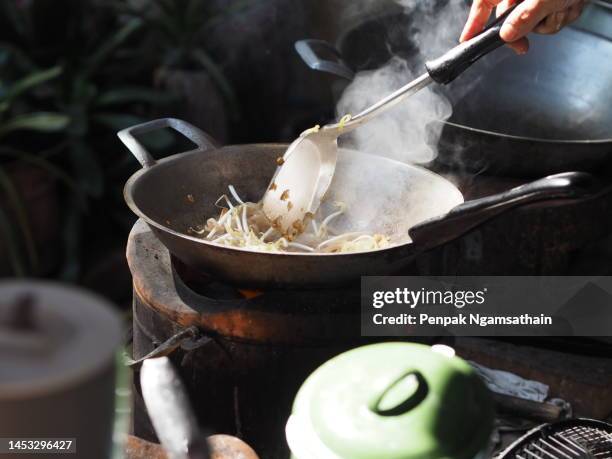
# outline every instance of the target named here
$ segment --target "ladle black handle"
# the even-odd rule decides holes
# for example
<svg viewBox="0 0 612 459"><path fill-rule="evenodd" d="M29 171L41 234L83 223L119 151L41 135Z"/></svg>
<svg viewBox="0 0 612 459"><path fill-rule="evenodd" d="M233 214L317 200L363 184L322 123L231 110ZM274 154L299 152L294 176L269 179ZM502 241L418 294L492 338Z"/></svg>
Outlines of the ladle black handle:
<svg viewBox="0 0 612 459"><path fill-rule="evenodd" d="M431 60L426 63L426 69L433 80L440 84L447 84L451 82L482 57L505 44L500 35L501 28L505 20L520 2L517 2L507 10L493 22L479 35L459 45L447 52L439 58Z"/></svg>
<svg viewBox="0 0 612 459"><path fill-rule="evenodd" d="M539 201L558 199L584 199L594 197L606 190L605 186L590 174L582 172L569 172L549 176L517 187L501 193L466 202L457 206L446 214L426 221L411 228L409 233L414 243L418 245L421 250L427 250L451 241L457 238L490 219L508 210L522 205Z"/></svg>

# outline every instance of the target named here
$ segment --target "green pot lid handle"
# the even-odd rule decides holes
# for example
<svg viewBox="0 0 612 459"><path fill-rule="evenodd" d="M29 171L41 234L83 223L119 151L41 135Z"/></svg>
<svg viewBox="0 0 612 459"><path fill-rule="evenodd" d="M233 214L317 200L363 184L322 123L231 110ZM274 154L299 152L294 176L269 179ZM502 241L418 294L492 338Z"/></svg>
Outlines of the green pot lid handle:
<svg viewBox="0 0 612 459"><path fill-rule="evenodd" d="M306 381L298 392L287 428L287 440L296 459L472 459L487 445L493 422L493 404L489 391L470 365L450 352L437 352L428 346L411 343L386 343L365 346L344 353L323 364Z"/></svg>
<svg viewBox="0 0 612 459"><path fill-rule="evenodd" d="M371 404L370 409L375 413L382 416L398 416L406 413L414 408L424 400L428 393L429 389L426 381L422 373L417 370L410 370L402 375L388 386L380 396L376 397L375 401Z"/></svg>

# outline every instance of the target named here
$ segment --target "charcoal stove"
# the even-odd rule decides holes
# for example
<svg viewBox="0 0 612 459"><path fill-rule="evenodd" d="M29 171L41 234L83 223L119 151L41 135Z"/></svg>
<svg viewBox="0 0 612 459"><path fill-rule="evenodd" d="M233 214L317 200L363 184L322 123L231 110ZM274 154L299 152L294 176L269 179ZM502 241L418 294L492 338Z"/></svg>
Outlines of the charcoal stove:
<svg viewBox="0 0 612 459"><path fill-rule="evenodd" d="M201 424L216 432L236 435L246 440L264 458L287 458L289 453L284 441L284 428L295 393L307 376L324 361L350 348L365 344L370 340L360 336L359 318L360 290L358 285L320 290L244 290L218 281L208 274L195 272L172 257L143 221L137 221L128 239L127 256L133 278L133 358L138 359L144 357L170 338L187 330L196 330L196 337L175 350L171 356L186 384ZM576 260L581 260L579 274L605 274L604 267L584 262L583 249L610 234L612 226L612 193L605 193L593 199L576 201L551 201L527 205L498 216L461 237L422 256L404 274L466 275L471 274L575 274ZM457 183L468 200L520 185L519 180L454 175L450 178ZM134 434L144 439L156 440L141 398L139 388L134 387Z"/></svg>
<svg viewBox="0 0 612 459"><path fill-rule="evenodd" d="M172 358L185 382L201 424L217 432L231 433L245 439L264 458L285 458L289 455L284 439L284 428L295 393L308 375L322 363L333 356L367 341L360 337L359 312L359 288L300 291L263 291L242 290L214 280L203 274L195 273L170 256L167 250L155 237L144 222L138 221L130 234L127 252L133 279L133 355L135 359L144 357L169 338L194 326L199 330L198 341L172 352ZM134 388L134 434L144 439L156 440L144 407L139 387Z"/></svg>

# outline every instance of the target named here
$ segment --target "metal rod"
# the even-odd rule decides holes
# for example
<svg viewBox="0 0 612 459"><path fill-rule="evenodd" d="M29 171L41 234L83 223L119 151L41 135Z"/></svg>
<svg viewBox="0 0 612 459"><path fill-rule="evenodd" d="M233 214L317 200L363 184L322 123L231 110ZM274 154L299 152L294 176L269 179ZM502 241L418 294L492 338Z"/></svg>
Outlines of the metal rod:
<svg viewBox="0 0 612 459"><path fill-rule="evenodd" d="M432 83L433 79L426 73L402 87L392 93L353 117L343 125L342 129L343 133L349 132L378 115L388 110L410 96L418 92ZM339 129L339 123L330 125L324 127L324 129Z"/></svg>
<svg viewBox="0 0 612 459"><path fill-rule="evenodd" d="M569 459L573 459L568 454L558 449L558 448L551 444L546 441L546 440L543 439L540 441L548 447L552 449L556 452L562 455L566 458Z"/></svg>

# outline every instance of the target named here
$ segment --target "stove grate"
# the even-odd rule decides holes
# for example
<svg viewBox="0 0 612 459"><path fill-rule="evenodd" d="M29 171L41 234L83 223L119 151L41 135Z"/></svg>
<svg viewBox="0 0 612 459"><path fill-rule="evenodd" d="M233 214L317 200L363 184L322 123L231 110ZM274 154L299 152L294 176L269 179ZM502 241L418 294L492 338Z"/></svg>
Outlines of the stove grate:
<svg viewBox="0 0 612 459"><path fill-rule="evenodd" d="M597 421L585 419L572 419L553 424L544 425L532 430L515 442L500 455L497 459L612 459L612 425Z"/></svg>

